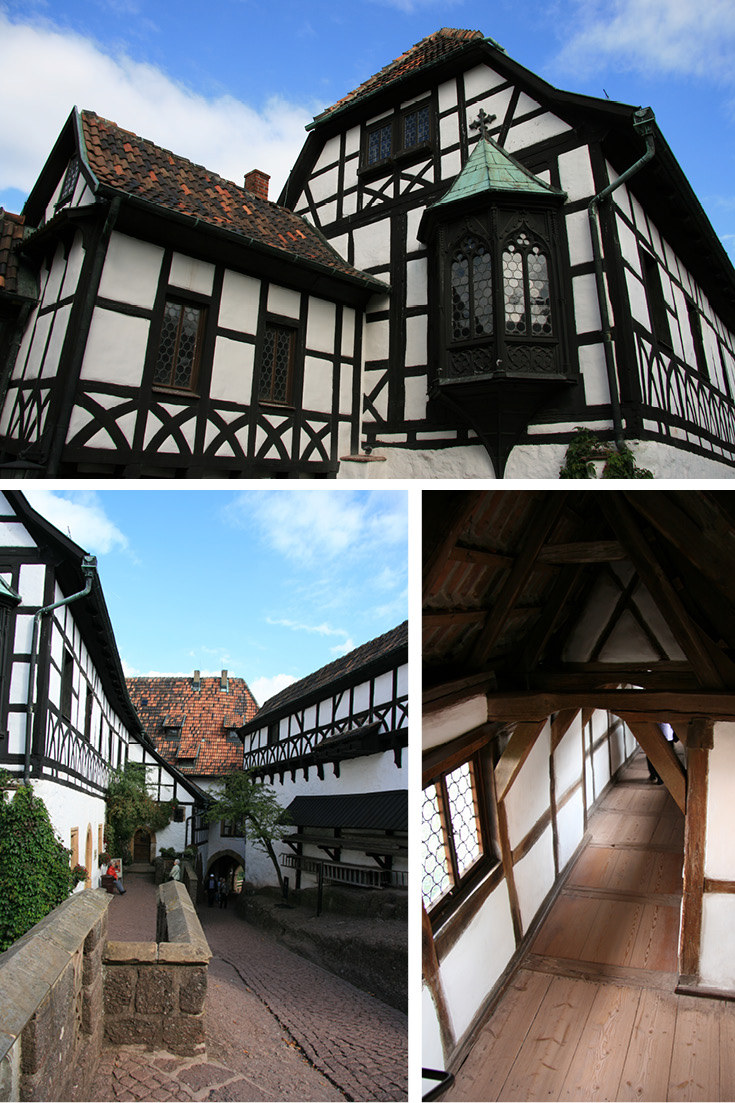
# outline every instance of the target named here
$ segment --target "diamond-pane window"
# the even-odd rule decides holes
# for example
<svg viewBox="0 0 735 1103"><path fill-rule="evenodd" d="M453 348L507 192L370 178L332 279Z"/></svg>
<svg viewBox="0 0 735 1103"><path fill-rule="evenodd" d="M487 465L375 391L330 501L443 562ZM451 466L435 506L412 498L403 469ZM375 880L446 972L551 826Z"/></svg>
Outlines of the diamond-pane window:
<svg viewBox="0 0 735 1103"><path fill-rule="evenodd" d="M293 354L295 342L295 330L283 326L267 323L265 331L260 376L260 400L283 404L291 404Z"/></svg>
<svg viewBox="0 0 735 1103"><path fill-rule="evenodd" d="M79 175L80 167L78 156L74 156L68 165L57 204L57 206L61 206L70 201L73 195Z"/></svg>
<svg viewBox="0 0 735 1103"><path fill-rule="evenodd" d="M196 371L203 327L204 308L188 303L170 300L165 303L164 314L159 344L158 357L153 376L154 384L192 390L196 380Z"/></svg>
<svg viewBox="0 0 735 1103"><path fill-rule="evenodd" d="M442 773L424 788L422 818L422 840L423 858L422 893L426 909L431 910L455 898L457 890L476 870L485 868L487 864L483 859L492 857L487 848L487 819L482 806L479 760L477 754L456 768Z"/></svg>

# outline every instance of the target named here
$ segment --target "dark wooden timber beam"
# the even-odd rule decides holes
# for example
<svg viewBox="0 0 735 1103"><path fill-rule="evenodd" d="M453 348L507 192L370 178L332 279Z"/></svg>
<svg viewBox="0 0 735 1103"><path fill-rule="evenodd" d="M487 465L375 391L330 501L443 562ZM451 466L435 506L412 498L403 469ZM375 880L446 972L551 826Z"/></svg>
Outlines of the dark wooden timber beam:
<svg viewBox="0 0 735 1103"><path fill-rule="evenodd" d="M634 718L675 723L691 717L708 717L719 720L735 720L735 692L689 691L676 692L614 689L602 689L582 692L540 692L526 691L490 693L487 698L488 720L519 721L540 720L565 709L607 710L619 716L629 715Z"/></svg>
<svg viewBox="0 0 735 1103"><path fill-rule="evenodd" d="M446 560L472 514L482 502L486 492L482 491L458 492L453 510L449 513L441 538L427 558L424 564L423 594L425 599L433 593L438 586L439 580L446 567Z"/></svg>
<svg viewBox="0 0 735 1103"><path fill-rule="evenodd" d="M712 745L712 721L707 718L695 718L690 723L687 735L688 785L685 831L684 868L682 908L679 954L679 970L682 978L697 978L699 971L703 906L709 759L709 751Z"/></svg>
<svg viewBox="0 0 735 1103"><path fill-rule="evenodd" d="M429 610L422 612L422 625L426 628L459 626L478 623L484 620L486 615L485 610Z"/></svg>
<svg viewBox="0 0 735 1103"><path fill-rule="evenodd" d="M485 694L496 686L496 676L494 672L485 671L469 676L443 683L425 690L422 696L424 714L434 713L461 703L479 695Z"/></svg>
<svg viewBox="0 0 735 1103"><path fill-rule="evenodd" d="M486 664L494 646L501 634L509 616L519 599L529 576L534 568L539 553L552 531L567 501L569 491L549 491L536 509L532 510L529 524L519 540L519 550L515 563L499 593L493 607L489 612L485 625L475 645L468 665L475 670Z"/></svg>
<svg viewBox="0 0 735 1103"><path fill-rule="evenodd" d="M517 724L495 768L496 789L498 802L503 801L535 744L546 723L546 718L540 721L522 722Z"/></svg>
<svg viewBox="0 0 735 1103"><path fill-rule="evenodd" d="M630 558L690 663L702 686L722 687L728 684L735 684L735 668L692 620L640 530L638 519L631 509L622 493L613 491L600 495L600 508L628 550Z"/></svg>
<svg viewBox="0 0 735 1103"><path fill-rule="evenodd" d="M488 550L461 544L456 544L448 553L447 558L453 561L496 568L511 568L516 561L513 557Z"/></svg>
<svg viewBox="0 0 735 1103"><path fill-rule="evenodd" d="M682 813L686 813L686 777L679 759L673 750L672 746L666 739L658 724L647 721L628 719L627 724L643 751L650 760Z"/></svg>
<svg viewBox="0 0 735 1103"><path fill-rule="evenodd" d="M605 540L592 540L561 544L546 544L539 553L538 561L545 564L573 564L600 563L625 560L628 556L627 552L619 541Z"/></svg>
<svg viewBox="0 0 735 1103"><path fill-rule="evenodd" d="M582 691L597 688L616 688L622 685L634 685L650 690L698 690L699 684L687 663L670 663L666 662L641 665L620 663L565 664L558 667L544 667L532 671L528 678L529 688L535 690L564 691Z"/></svg>

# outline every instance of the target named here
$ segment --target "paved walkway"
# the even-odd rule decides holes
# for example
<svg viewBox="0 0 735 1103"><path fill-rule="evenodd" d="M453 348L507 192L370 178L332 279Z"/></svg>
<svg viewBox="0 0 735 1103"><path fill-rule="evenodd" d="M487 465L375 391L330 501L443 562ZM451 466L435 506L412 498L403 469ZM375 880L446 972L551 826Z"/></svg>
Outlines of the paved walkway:
<svg viewBox="0 0 735 1103"><path fill-rule="evenodd" d="M207 1057L187 1059L134 1046L105 1052L90 1098L98 1101L221 1100L376 1100L401 1101L407 1098L407 1017L282 946L262 930L243 921L231 911L204 907L198 911L212 951L207 1002ZM108 936L114 940L152 940L155 926L155 889L152 879L130 875L126 880L127 895L111 900Z"/></svg>

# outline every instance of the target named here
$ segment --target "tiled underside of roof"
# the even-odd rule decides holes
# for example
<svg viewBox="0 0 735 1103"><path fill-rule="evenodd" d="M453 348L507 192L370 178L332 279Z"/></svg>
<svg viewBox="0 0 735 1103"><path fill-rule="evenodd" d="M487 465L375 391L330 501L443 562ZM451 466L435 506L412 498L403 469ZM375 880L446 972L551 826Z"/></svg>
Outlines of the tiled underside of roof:
<svg viewBox="0 0 735 1103"><path fill-rule="evenodd" d="M316 117L322 119L339 108L363 98L420 69L453 53L465 46L470 42L485 39L483 33L478 31L448 28L442 29L425 38L405 52L336 103Z"/></svg>
<svg viewBox="0 0 735 1103"><path fill-rule="evenodd" d="M257 710L257 705L244 679L229 678L229 693L220 688L220 677L202 678L200 691L194 690L192 678L131 678L127 680L128 691L147 735L152 739L161 755L184 773L203 776L217 776L242 767L243 756L242 742L228 738L228 728L234 718L240 717L241 724L253 718ZM182 726L174 733L167 729L167 721L179 720Z"/></svg>
<svg viewBox="0 0 735 1103"><path fill-rule="evenodd" d="M327 796L299 796L292 801L287 810L294 825L301 827L346 828L365 830L407 831L408 827L408 790L393 790L389 791L357 794L339 794Z"/></svg>
<svg viewBox="0 0 735 1103"><path fill-rule="evenodd" d="M0 207L0 291L17 292L18 258L15 247L23 238L24 217L4 211Z"/></svg>
<svg viewBox="0 0 735 1103"><path fill-rule="evenodd" d="M81 116L86 153L90 166L100 182L162 207L200 220L211 225L232 231L256 242L288 253L290 257L317 263L344 275L363 276L342 259L305 219L199 166L88 111L82 111Z"/></svg>
<svg viewBox="0 0 735 1103"><path fill-rule="evenodd" d="M287 688L267 701L261 710L263 716L303 697L322 687L327 687L338 679L359 669L403 646L408 646L407 621L389 632L363 645L347 655L331 663Z"/></svg>

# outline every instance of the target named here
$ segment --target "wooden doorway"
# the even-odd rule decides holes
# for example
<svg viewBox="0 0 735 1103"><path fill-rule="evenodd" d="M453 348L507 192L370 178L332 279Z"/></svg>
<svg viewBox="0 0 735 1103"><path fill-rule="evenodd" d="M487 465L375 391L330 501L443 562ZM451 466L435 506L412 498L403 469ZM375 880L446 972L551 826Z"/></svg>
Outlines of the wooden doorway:
<svg viewBox="0 0 735 1103"><path fill-rule="evenodd" d="M133 861L136 863L150 863L151 847L151 833L140 827L135 833L133 843Z"/></svg>

